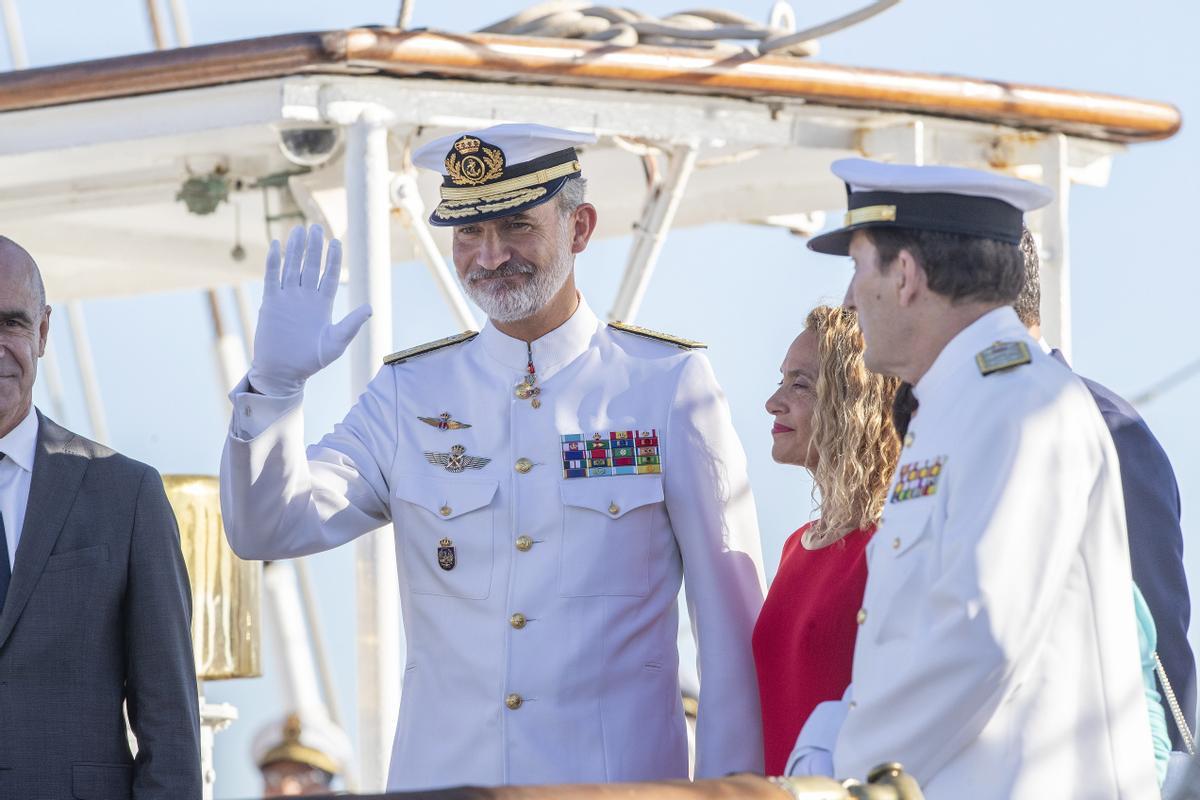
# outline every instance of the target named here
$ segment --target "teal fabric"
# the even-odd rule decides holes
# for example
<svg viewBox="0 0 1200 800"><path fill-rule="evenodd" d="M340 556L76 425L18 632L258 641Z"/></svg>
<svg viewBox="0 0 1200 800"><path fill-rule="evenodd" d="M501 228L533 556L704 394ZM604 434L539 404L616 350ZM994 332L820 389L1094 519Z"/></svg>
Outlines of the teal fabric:
<svg viewBox="0 0 1200 800"><path fill-rule="evenodd" d="M1171 749L1170 736L1161 696L1157 689L1156 668L1154 655L1157 644L1157 634L1155 624L1149 608L1138 586L1133 583L1133 594L1135 613L1138 629L1139 649L1155 757L1159 786L1165 780Z"/></svg>

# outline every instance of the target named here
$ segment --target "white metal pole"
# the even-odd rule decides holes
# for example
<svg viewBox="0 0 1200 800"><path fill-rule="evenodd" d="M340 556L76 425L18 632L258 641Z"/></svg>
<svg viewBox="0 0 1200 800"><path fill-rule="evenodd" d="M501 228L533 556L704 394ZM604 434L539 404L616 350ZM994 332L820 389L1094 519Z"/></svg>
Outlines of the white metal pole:
<svg viewBox="0 0 1200 800"><path fill-rule="evenodd" d="M82 303L78 301L71 301L65 304L78 369L90 422L92 435L95 440L103 444L110 443L110 435L95 368L93 355L88 336Z"/></svg>
<svg viewBox="0 0 1200 800"><path fill-rule="evenodd" d="M274 634L275 647L280 663L279 675L283 697L288 707L294 709L324 707L312 658L307 632L303 623L301 600L297 590L296 573L292 561L273 561L264 566L263 587L267 598L266 609L273 623L269 628Z"/></svg>
<svg viewBox="0 0 1200 800"><path fill-rule="evenodd" d="M1041 237L1041 316L1043 337L1052 345L1058 347L1069 361L1072 351L1070 293L1069 236L1068 214L1071 183L1068 171L1069 141L1064 134L1050 134L1045 138L1042 162L1044 184L1054 191L1054 200L1038 213Z"/></svg>
<svg viewBox="0 0 1200 800"><path fill-rule="evenodd" d="M633 322L637 316L656 262L685 190L687 182L695 165L698 149L689 143L672 148L667 176L662 183L652 189L639 224L624 275L613 307L609 314L609 320Z"/></svg>
<svg viewBox="0 0 1200 800"><path fill-rule="evenodd" d="M352 386L356 393L362 392L389 350L392 334L390 263L390 219L388 149L388 131L382 110L367 107L348 129L346 162L346 189L348 220L347 251L352 304L371 302L373 314L357 338L352 358ZM360 779L362 792L385 790L391 743L399 707L400 681L400 622L394 539L389 527L360 538L356 544L358 619L358 687Z"/></svg>
<svg viewBox="0 0 1200 800"><path fill-rule="evenodd" d="M242 331L242 339L247 360L252 357L256 315L243 286L237 284L233 290L239 321Z"/></svg>
<svg viewBox="0 0 1200 800"><path fill-rule="evenodd" d="M191 46L191 35L185 8L184 0L168 0L178 47L187 47Z"/></svg>
<svg viewBox="0 0 1200 800"><path fill-rule="evenodd" d="M401 212L402 220L413 239L421 258L426 265L449 309L463 330L478 330L478 324L459 285L433 239L426 220L424 204L421 200L415 178L410 171L394 176L392 184L392 198Z"/></svg>
<svg viewBox="0 0 1200 800"><path fill-rule="evenodd" d="M53 344L53 339L49 338L47 343L45 351L38 369L44 377L50 401L51 412L55 420L62 424L67 424L66 410L64 400L64 390L61 369L56 348Z"/></svg>
<svg viewBox="0 0 1200 800"><path fill-rule="evenodd" d="M15 0L2 0L2 9L12 65L14 70L27 68L29 64L27 51L24 43L23 32Z"/></svg>
<svg viewBox="0 0 1200 800"><path fill-rule="evenodd" d="M223 400L231 389L236 386L247 371L246 349L241 337L231 331L225 320L225 316L222 310L218 290L210 289L207 294L214 331L215 347L222 385L219 389Z"/></svg>

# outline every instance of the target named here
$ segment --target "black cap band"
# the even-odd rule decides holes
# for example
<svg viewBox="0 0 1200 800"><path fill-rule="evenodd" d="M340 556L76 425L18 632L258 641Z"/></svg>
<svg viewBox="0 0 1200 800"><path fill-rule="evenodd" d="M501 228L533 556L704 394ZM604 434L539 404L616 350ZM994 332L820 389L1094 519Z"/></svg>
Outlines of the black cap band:
<svg viewBox="0 0 1200 800"><path fill-rule="evenodd" d="M995 198L948 193L914 193L879 191L853 192L848 190L848 210L843 228L812 238L807 245L817 252L846 256L852 232L865 228L884 227L935 231L996 240L1014 245L1020 243L1023 225L1023 212L1011 204Z"/></svg>

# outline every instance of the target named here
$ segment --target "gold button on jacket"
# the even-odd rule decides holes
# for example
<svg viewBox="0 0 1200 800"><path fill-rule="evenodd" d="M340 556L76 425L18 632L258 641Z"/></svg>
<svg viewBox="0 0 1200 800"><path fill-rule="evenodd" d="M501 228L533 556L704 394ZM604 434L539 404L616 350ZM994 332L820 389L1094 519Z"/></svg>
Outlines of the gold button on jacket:
<svg viewBox="0 0 1200 800"><path fill-rule="evenodd" d="M523 699L519 694L514 693L507 695L505 702L508 709L513 710L519 709L523 703Z"/></svg>
<svg viewBox="0 0 1200 800"><path fill-rule="evenodd" d="M521 535L515 541L515 545L516 549L522 552L526 552L530 550L534 543L531 537L525 535Z"/></svg>
<svg viewBox="0 0 1200 800"><path fill-rule="evenodd" d="M864 624L867 618L867 610L861 607L857 614L856 620L858 625Z"/></svg>
<svg viewBox="0 0 1200 800"><path fill-rule="evenodd" d="M510 618L510 626L519 630L524 628L527 621L525 616L520 613L513 613Z"/></svg>
<svg viewBox="0 0 1200 800"><path fill-rule="evenodd" d="M516 471L521 474L526 474L531 471L534 465L530 459L522 457L516 461L515 466Z"/></svg>

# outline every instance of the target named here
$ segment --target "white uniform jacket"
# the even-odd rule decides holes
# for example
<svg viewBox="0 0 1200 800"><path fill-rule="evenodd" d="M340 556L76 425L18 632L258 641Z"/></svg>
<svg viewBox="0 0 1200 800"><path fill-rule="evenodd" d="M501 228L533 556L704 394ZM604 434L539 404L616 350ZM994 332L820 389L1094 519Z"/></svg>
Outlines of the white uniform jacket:
<svg viewBox="0 0 1200 800"><path fill-rule="evenodd" d="M408 657L389 779L392 791L471 783L477 785L628 781L687 777L688 754L678 678L677 597L683 577L697 634L701 677L697 777L762 769L760 716L750 637L763 595L760 543L744 454L710 366L703 354L608 328L583 303L567 323L528 346L488 325L474 340L382 369L341 424L305 453L300 396L278 399L247 393L245 381L233 394L235 414L221 467L222 507L230 545L242 558L279 559L328 550L393 521ZM565 478L571 437L592 442L599 433L614 460L635 449L640 473ZM526 374L531 352L541 407L517 396L513 388ZM443 414L471 427L443 429L418 419ZM626 431L635 433L636 448L624 447Z"/></svg>
<svg viewBox="0 0 1200 800"><path fill-rule="evenodd" d="M1008 307L986 314L950 342L914 389L920 407L912 422L880 526L868 548L868 578L855 650L851 691L832 758L837 775L860 777L880 762L898 761L921 782L927 800L1057 798L1109 800L1158 797L1130 587L1131 577L1118 463L1109 434L1085 385L1041 350ZM1032 362L984 376L975 356L999 341L1025 343Z"/></svg>

